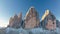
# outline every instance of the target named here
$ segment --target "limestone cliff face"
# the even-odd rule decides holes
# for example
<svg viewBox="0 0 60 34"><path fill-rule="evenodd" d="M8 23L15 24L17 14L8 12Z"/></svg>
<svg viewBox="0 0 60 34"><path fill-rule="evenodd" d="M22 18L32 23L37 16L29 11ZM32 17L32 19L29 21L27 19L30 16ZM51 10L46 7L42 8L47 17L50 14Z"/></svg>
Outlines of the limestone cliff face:
<svg viewBox="0 0 60 34"><path fill-rule="evenodd" d="M16 13L15 16L10 18L9 23L9 27L18 28L22 27L21 26L22 20L22 13L20 13L17 17Z"/></svg>
<svg viewBox="0 0 60 34"><path fill-rule="evenodd" d="M37 12L34 7L31 7L26 14L25 19L24 17L25 21L24 20L25 26L24 24L25 28L30 29L30 28L34 28L39 26L39 22L40 22L38 13Z"/></svg>
<svg viewBox="0 0 60 34"><path fill-rule="evenodd" d="M54 15L48 10L46 10L44 15L43 16L41 20L42 20L41 24L42 22L42 27L43 27L49 30L53 30L56 29L56 19Z"/></svg>

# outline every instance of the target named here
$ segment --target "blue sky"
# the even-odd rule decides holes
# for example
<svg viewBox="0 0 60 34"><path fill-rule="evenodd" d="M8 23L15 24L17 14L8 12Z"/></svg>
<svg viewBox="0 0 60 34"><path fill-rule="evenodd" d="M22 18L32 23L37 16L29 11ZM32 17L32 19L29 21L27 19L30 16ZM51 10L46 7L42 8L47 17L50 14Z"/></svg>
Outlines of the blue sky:
<svg viewBox="0 0 60 34"><path fill-rule="evenodd" d="M18 14L21 12L22 12L23 16L24 17L26 13L31 6L34 6L38 13L39 13L40 18L41 20L41 18L44 13L46 9L48 9L55 15L58 20L60 20L60 0L0 0L0 24L1 22L4 23L8 23L9 22L9 18L15 14L15 13ZM4 25L4 24L3 23L3 25Z"/></svg>

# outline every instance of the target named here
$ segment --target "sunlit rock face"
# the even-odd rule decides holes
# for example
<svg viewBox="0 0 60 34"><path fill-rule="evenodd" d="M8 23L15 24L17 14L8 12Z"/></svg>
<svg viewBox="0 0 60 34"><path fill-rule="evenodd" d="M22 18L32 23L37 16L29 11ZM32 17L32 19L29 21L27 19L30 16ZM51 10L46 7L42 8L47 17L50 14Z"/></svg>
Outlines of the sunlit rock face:
<svg viewBox="0 0 60 34"><path fill-rule="evenodd" d="M26 24L24 25L26 29L29 29L34 28L39 26L39 22L40 22L39 20L39 16L37 12L34 7L31 7L26 14L25 18L23 19L25 19L24 23Z"/></svg>
<svg viewBox="0 0 60 34"><path fill-rule="evenodd" d="M44 15L43 16L41 20L42 20L41 24L43 25L41 26L49 30L55 30L56 28L56 19L54 15L48 10L46 10Z"/></svg>
<svg viewBox="0 0 60 34"><path fill-rule="evenodd" d="M20 13L17 17L16 13L15 16L10 18L9 23L9 25L7 26L15 28L20 28L21 27L22 19L22 13Z"/></svg>

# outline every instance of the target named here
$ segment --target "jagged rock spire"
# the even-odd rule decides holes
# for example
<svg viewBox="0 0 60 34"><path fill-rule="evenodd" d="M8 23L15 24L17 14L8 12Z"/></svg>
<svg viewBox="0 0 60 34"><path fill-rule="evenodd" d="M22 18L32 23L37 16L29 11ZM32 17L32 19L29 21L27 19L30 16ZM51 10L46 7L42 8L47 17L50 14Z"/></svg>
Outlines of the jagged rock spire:
<svg viewBox="0 0 60 34"><path fill-rule="evenodd" d="M16 13L14 16L14 19L17 19L18 17Z"/></svg>
<svg viewBox="0 0 60 34"><path fill-rule="evenodd" d="M30 12L32 15L33 13L37 13L34 7L32 5L27 12L25 18L23 19L26 19Z"/></svg>
<svg viewBox="0 0 60 34"><path fill-rule="evenodd" d="M37 12L34 7L30 7L27 13L26 14L25 19L24 23L25 21L25 28L29 28L27 29L32 28L33 28L37 26L38 28L39 22L39 16Z"/></svg>
<svg viewBox="0 0 60 34"><path fill-rule="evenodd" d="M11 17L9 21L9 27L12 27L13 24L11 23L15 20Z"/></svg>
<svg viewBox="0 0 60 34"><path fill-rule="evenodd" d="M46 10L44 14L45 15L43 15L41 20L45 20L43 19L49 14L49 10Z"/></svg>
<svg viewBox="0 0 60 34"><path fill-rule="evenodd" d="M18 16L18 18L22 17L22 12L20 12Z"/></svg>
<svg viewBox="0 0 60 34"><path fill-rule="evenodd" d="M50 12L52 11L46 10L44 14L45 15L43 15L41 20L44 20L46 16L51 15L55 16Z"/></svg>
<svg viewBox="0 0 60 34"><path fill-rule="evenodd" d="M21 27L22 22L22 12L20 12L18 16L18 23L21 28L22 26Z"/></svg>
<svg viewBox="0 0 60 34"><path fill-rule="evenodd" d="M22 12L20 12L18 16L18 22L22 21Z"/></svg>
<svg viewBox="0 0 60 34"><path fill-rule="evenodd" d="M42 24L41 23L42 27L43 27L49 30L53 30L56 29L56 19L54 15L48 10L46 10L44 15L43 15L41 20L43 21L41 22Z"/></svg>
<svg viewBox="0 0 60 34"><path fill-rule="evenodd" d="M18 14L20 15L15 14L12 19L12 16L9 21L9 25L7 26L14 28L20 28L21 27L22 19L22 13Z"/></svg>

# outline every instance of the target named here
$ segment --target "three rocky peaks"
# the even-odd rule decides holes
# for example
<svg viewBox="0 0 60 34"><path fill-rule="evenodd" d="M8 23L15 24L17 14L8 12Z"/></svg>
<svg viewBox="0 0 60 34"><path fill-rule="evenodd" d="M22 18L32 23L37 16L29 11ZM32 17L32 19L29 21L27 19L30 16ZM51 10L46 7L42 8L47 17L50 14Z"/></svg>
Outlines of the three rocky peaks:
<svg viewBox="0 0 60 34"><path fill-rule="evenodd" d="M48 10L46 10L44 15L43 15L40 23L40 20L39 15L35 9L36 8L33 7L29 8L28 12L27 12L25 17L23 21L22 18L22 13L20 13L17 17L16 13L15 16L10 18L8 27L16 28L20 28L21 27L27 29L29 29L41 27L45 29L51 30L55 30L56 28L56 17Z"/></svg>

